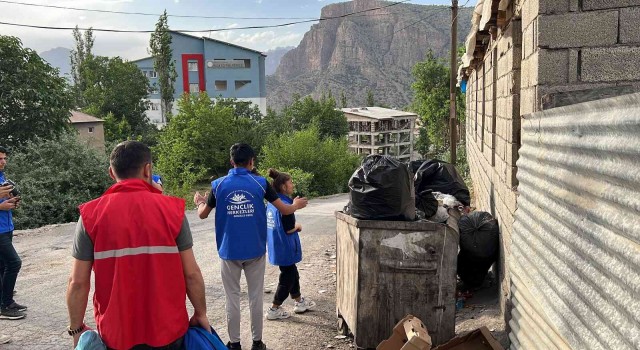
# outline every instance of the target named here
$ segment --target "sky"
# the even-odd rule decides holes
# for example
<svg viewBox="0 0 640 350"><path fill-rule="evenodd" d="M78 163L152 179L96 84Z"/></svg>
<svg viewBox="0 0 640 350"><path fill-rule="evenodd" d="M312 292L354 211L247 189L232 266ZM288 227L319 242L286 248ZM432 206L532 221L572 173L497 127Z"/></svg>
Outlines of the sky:
<svg viewBox="0 0 640 350"><path fill-rule="evenodd" d="M115 11L136 12L158 14L166 9L169 15L186 15L240 17L280 17L319 18L322 6L343 1L321 0L61 0L0 0L0 22L56 27L68 27L118 29L145 30L153 30L158 17L138 15L103 13L28 6L9 3L14 2ZM268 28L244 30L236 29L245 26L258 26L288 23L297 20L277 19L210 19L169 17L169 28L176 30L202 30L207 32L191 34L201 36L207 36L262 51L285 46L297 46L303 36L315 22L299 24L278 28ZM94 55L118 56L131 60L148 56L147 50L150 33L117 33L95 32ZM73 41L71 31L17 27L0 24L0 34L16 36L20 38L25 46L40 52L59 47L73 48ZM409 4L432 5L451 5L451 0L410 0ZM225 29L224 31L208 32L212 29Z"/></svg>

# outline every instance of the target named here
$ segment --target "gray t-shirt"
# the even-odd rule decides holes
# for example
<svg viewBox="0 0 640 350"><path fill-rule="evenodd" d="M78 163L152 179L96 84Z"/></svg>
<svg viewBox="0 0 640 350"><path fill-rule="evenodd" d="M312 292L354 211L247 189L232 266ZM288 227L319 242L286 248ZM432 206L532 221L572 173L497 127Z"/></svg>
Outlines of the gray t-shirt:
<svg viewBox="0 0 640 350"><path fill-rule="evenodd" d="M94 246L92 241L85 229L82 221L82 217L80 217L76 226L72 255L75 259L86 261L94 261ZM192 248L193 244L192 236L186 215L183 220L180 232L175 241L179 251L183 251Z"/></svg>

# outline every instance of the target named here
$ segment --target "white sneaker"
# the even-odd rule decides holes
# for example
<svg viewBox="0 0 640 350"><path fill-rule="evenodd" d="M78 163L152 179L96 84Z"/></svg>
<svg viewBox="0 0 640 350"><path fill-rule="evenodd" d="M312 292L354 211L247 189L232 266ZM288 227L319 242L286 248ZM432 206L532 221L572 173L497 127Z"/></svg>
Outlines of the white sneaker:
<svg viewBox="0 0 640 350"><path fill-rule="evenodd" d="M283 307L274 308L268 307L267 312L266 311L265 316L267 320L272 320L285 319L290 317L291 315L286 311L285 311Z"/></svg>
<svg viewBox="0 0 640 350"><path fill-rule="evenodd" d="M303 313L307 311L308 310L312 310L315 308L316 304L314 301L301 297L300 302L295 302L294 312L297 313Z"/></svg>
<svg viewBox="0 0 640 350"><path fill-rule="evenodd" d="M0 344L6 344L10 342L11 340L8 336L0 335Z"/></svg>

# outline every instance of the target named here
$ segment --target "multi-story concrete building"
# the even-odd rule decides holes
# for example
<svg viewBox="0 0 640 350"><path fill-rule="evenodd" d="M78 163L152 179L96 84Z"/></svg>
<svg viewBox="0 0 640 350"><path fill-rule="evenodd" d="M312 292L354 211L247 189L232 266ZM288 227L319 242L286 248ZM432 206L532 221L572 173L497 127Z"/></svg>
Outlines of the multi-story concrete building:
<svg viewBox="0 0 640 350"><path fill-rule="evenodd" d="M185 93L196 93L206 91L210 97L238 98L238 100L251 102L258 106L262 113L266 113L265 60L266 55L258 51L221 41L205 37L199 37L171 31L172 41L171 46L176 67L177 78L175 84L175 93L174 97L176 101ZM152 57L147 57L133 62L143 71L150 81L153 90L149 97L150 106L147 115L152 122L164 126L160 109L160 97L157 84L157 73L154 69L154 62ZM176 102L172 113L176 113Z"/></svg>
<svg viewBox="0 0 640 350"><path fill-rule="evenodd" d="M414 157L414 131L417 114L379 107L363 107L361 108L342 108L341 110L346 116L349 126L349 145L352 152L363 155L376 154L393 156L402 161L411 161Z"/></svg>

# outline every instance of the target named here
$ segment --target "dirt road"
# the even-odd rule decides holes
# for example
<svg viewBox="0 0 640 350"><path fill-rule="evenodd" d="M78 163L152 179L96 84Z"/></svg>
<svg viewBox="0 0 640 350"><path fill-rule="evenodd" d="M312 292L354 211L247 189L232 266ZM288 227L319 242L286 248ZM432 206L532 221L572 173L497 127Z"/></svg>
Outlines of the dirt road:
<svg viewBox="0 0 640 350"><path fill-rule="evenodd" d="M16 300L29 306L28 317L17 321L0 320L0 333L11 336L14 342L0 347L8 350L71 349L71 341L65 330L68 322L64 295L71 263L70 251L75 223L16 232L16 247L23 260L23 267L18 279ZM317 310L279 321L266 321L263 339L270 350L327 349L352 349L353 345L350 339L337 339L335 309L335 220L332 212L342 209L348 200L345 195L312 200L308 207L297 214L297 218L304 225L301 237L304 254L303 260L299 265L303 295L310 297L318 303ZM205 277L208 311L211 322L223 339L227 340L224 312L224 294L220 276L220 266L215 247L213 214L206 220L197 219L195 211L187 211L194 239L194 252ZM478 323L497 322L496 309L489 306L477 311L464 311L457 332L464 332L476 327ZM243 281L242 311L242 343L246 350L250 348L251 340L246 285ZM263 295L265 308L271 303L280 270L268 264L265 280L266 291L272 291ZM91 302L85 316L88 324L94 326ZM292 301L286 301L285 306L292 310ZM503 329L498 324L497 333Z"/></svg>

